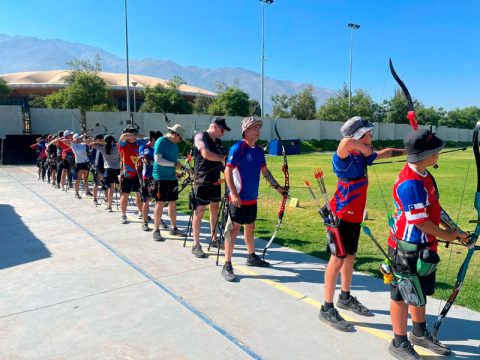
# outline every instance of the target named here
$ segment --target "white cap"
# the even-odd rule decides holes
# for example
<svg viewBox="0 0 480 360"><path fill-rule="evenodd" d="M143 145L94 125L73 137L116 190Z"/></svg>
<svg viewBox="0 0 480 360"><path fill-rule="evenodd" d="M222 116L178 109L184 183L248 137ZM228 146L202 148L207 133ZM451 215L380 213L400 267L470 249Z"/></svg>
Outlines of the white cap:
<svg viewBox="0 0 480 360"><path fill-rule="evenodd" d="M72 135L74 133L69 130L65 130L63 135L66 136Z"/></svg>

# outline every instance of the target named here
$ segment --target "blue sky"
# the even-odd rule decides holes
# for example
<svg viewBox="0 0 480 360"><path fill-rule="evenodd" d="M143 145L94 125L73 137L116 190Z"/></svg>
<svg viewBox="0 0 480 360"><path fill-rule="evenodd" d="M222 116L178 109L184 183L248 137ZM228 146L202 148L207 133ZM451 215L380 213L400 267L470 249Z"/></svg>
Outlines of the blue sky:
<svg viewBox="0 0 480 360"><path fill-rule="evenodd" d="M317 86L336 90L348 83L349 71L350 30L346 26L351 21L362 26L354 32L352 89L366 89L377 103L392 96L395 87L394 81L388 72L388 57L392 58L398 73L405 82L413 96L428 106L450 108L480 105L480 97L478 93L480 54L480 1L472 0L455 1L439 0L277 0L265 8L265 75L273 78L312 83ZM128 0L130 58L170 59L183 65L192 65L206 68L239 67L260 73L261 27L261 2L257 0ZM0 34L34 36L44 39L58 39L97 46L119 56L124 56L124 0L18 0L12 1L2 0L0 4Z"/></svg>

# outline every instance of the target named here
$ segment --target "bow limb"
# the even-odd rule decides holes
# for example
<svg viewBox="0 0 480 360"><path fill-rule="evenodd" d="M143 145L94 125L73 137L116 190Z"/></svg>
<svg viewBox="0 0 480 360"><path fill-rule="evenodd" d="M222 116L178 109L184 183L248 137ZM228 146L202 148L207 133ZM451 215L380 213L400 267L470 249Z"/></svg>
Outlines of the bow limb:
<svg viewBox="0 0 480 360"><path fill-rule="evenodd" d="M394 78L402 90L407 101L408 107L408 115L407 115L410 124L413 129L414 130L418 130L418 126L417 119L414 106L413 101L407 87L406 86L402 80L400 79L395 70L391 59L389 59L389 65L391 73Z"/></svg>
<svg viewBox="0 0 480 360"><path fill-rule="evenodd" d="M278 131L277 124L277 120L275 123L275 131L281 145L283 158L282 171L284 175L284 187L285 191L282 195L282 201L279 210L277 214L278 219L276 227L271 237L263 250L263 260L267 251L276 236L278 231L282 224L287 200L288 200L289 179L288 162L285 149L283 145L282 140Z"/></svg>
<svg viewBox="0 0 480 360"><path fill-rule="evenodd" d="M477 223L468 245L468 250L465 258L458 272L456 282L451 294L448 299L438 317L433 327L432 333L432 337L436 339L441 324L443 320L452 306L463 284L469 264L475 251L480 249L480 246L476 245L478 238L480 235L480 155L478 139L480 130L480 122L478 122L474 130L472 144L477 170L477 187L474 202L474 206L477 212L477 220L469 221L472 223Z"/></svg>

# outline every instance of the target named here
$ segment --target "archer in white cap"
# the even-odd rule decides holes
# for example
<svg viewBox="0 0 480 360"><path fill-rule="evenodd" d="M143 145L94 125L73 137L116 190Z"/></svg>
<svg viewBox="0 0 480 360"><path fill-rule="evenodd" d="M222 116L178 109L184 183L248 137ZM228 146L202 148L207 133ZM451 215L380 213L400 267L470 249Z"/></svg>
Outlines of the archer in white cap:
<svg viewBox="0 0 480 360"><path fill-rule="evenodd" d="M263 149L256 144L260 137L263 121L250 117L243 120L241 124L243 140L236 143L231 147L226 163L225 176L229 190L230 212L225 235L225 263L221 273L226 281L235 281L236 277L233 271L231 260L234 248L234 243L242 225L244 226L244 237L248 254L246 265L251 266L266 267L270 264L255 254L255 240L254 233L257 210L257 203L260 174L262 174L269 184L282 195L288 194L288 189L280 186L267 167Z"/></svg>
<svg viewBox="0 0 480 360"><path fill-rule="evenodd" d="M338 276L341 270L341 291L337 303L337 307L352 311L359 315L366 316L371 316L370 310L361 303L357 298L350 295L350 291L353 274L353 267L357 251L360 232L360 225L363 220L368 186L367 167L373 164L376 159L388 158L394 156L406 155L406 150L400 149L388 148L375 152L372 147L372 140L374 128L374 124L359 116L355 116L346 121L340 130L343 137L338 146L332 160L333 170L338 179L337 188L335 193L330 201L330 207L337 224L339 236L333 233L327 238L336 240L338 246L332 246L333 250L342 249L332 253L325 274L324 304L320 310L319 319L340 331L352 331L354 327L352 323L345 321L334 307L334 294Z"/></svg>

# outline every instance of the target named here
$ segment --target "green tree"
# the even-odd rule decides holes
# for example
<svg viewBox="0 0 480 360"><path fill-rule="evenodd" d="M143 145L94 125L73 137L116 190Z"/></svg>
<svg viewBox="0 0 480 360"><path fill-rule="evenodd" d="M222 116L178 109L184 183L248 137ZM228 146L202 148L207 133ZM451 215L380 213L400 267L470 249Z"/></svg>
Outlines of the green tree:
<svg viewBox="0 0 480 360"><path fill-rule="evenodd" d="M448 112L443 118L439 120L438 125L445 126L462 128L471 129L475 127L476 123L480 118L480 108L474 106L472 107L468 107L461 109L455 109Z"/></svg>
<svg viewBox="0 0 480 360"><path fill-rule="evenodd" d="M398 89L392 98L384 102L387 110L387 114L384 122L390 123L405 124L409 124L408 116L408 106L407 101L402 91ZM418 101L414 99L413 102L415 108L417 112L423 107Z"/></svg>
<svg viewBox="0 0 480 360"><path fill-rule="evenodd" d="M428 108L422 107L417 110L416 111L417 116L417 120L419 124L428 125L432 125L437 126L441 120L445 117L446 113L446 111L441 108L440 109L436 109L433 107Z"/></svg>
<svg viewBox="0 0 480 360"><path fill-rule="evenodd" d="M351 98L351 106L349 110L349 91L345 84L339 91L336 97L328 98L324 105L320 107L317 113L317 118L321 120L330 121L345 121L353 116L360 116L374 121L378 121L382 120L384 109L375 103L367 92L363 90L355 90L355 91Z"/></svg>
<svg viewBox="0 0 480 360"><path fill-rule="evenodd" d="M5 79L1 78L0 79L0 99L4 98L8 98L11 92L11 90L8 85Z"/></svg>
<svg viewBox="0 0 480 360"><path fill-rule="evenodd" d="M312 85L308 85L303 91L297 94L290 97L289 102L290 108L290 112L291 116L301 120L314 119L316 116L316 99L313 94L314 89Z"/></svg>
<svg viewBox="0 0 480 360"><path fill-rule="evenodd" d="M238 88L232 87L228 87L223 91L218 94L218 95L209 107L208 112L211 115L245 116L249 116L250 107L249 96L248 94Z"/></svg>
<svg viewBox="0 0 480 360"><path fill-rule="evenodd" d="M274 118L289 118L291 117L290 112L289 97L287 95L283 94L282 95L278 95L272 96L272 100L274 105L273 107L272 114Z"/></svg>
<svg viewBox="0 0 480 360"><path fill-rule="evenodd" d="M256 99L249 99L249 115L252 116L261 116L261 107L259 103Z"/></svg>
<svg viewBox="0 0 480 360"><path fill-rule="evenodd" d="M100 59L97 54L95 65L85 60L75 59L68 63L72 68L70 75L64 79L68 86L61 90L45 97L45 102L48 108L60 108L79 109L83 112L101 108L108 109L113 109L113 100L109 95L108 85L104 79L99 76L98 72L100 69Z"/></svg>
<svg viewBox="0 0 480 360"><path fill-rule="evenodd" d="M208 114L208 109L211 104L212 104L213 100L213 98L202 95L200 95L195 98L193 105L193 113L198 114Z"/></svg>
<svg viewBox="0 0 480 360"><path fill-rule="evenodd" d="M140 109L143 112L165 112L187 114L191 114L193 110L193 105L183 98L178 89L179 85L174 82L169 82L167 86L163 86L160 84L155 85L153 88L147 87L144 92L144 102Z"/></svg>
<svg viewBox="0 0 480 360"><path fill-rule="evenodd" d="M36 96L30 100L29 101L29 107L34 108L46 108L47 106L45 99L45 97L41 96Z"/></svg>

